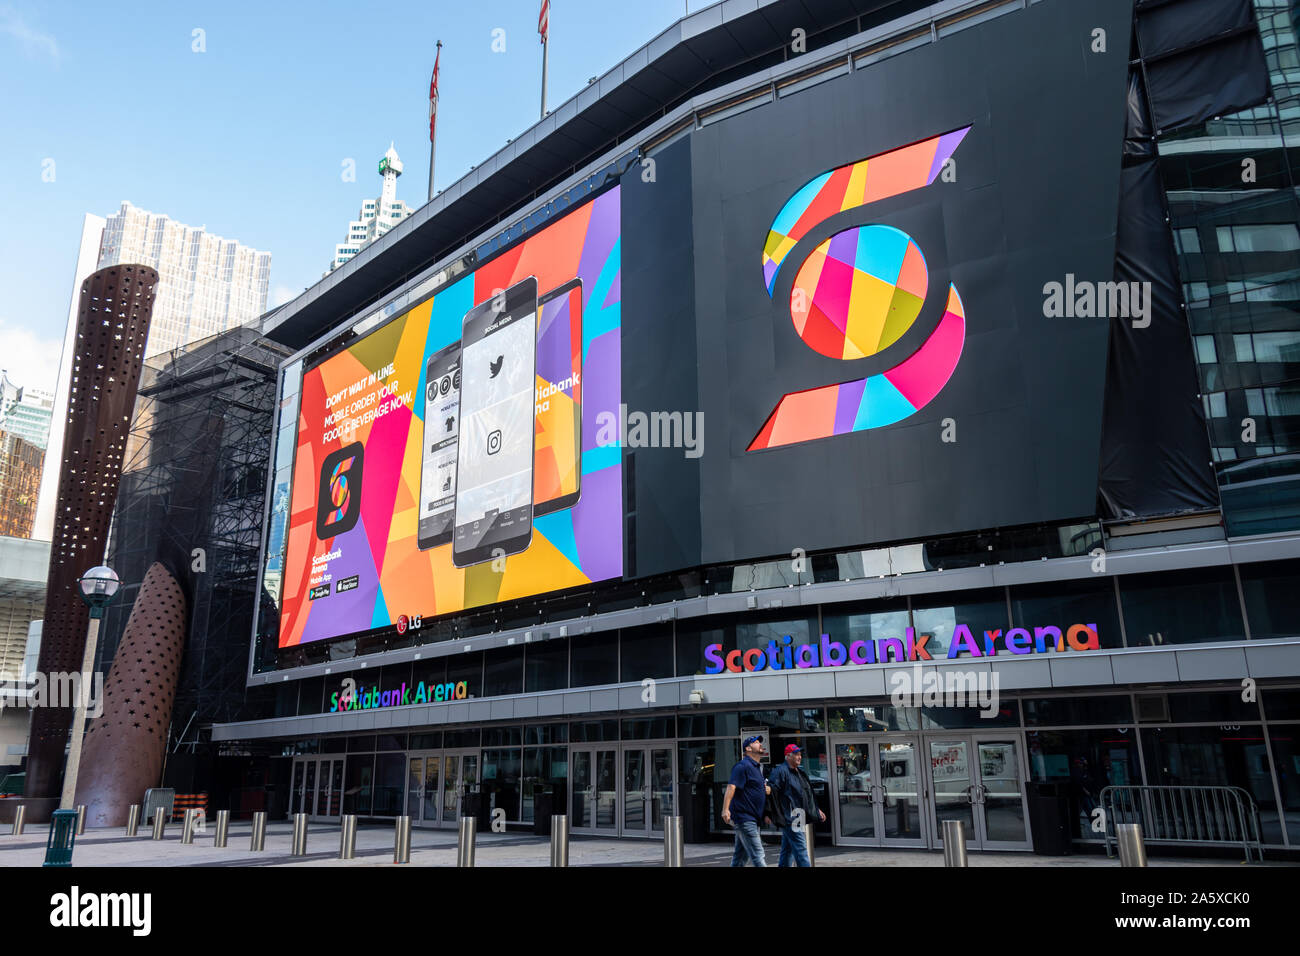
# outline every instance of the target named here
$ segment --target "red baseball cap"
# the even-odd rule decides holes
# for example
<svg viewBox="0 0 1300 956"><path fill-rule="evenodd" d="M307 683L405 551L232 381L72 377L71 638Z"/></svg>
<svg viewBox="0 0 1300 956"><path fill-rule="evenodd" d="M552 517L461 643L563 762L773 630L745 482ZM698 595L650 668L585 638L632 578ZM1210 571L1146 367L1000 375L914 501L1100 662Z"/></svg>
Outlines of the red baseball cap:
<svg viewBox="0 0 1300 956"><path fill-rule="evenodd" d="M784 754L787 756L793 753L797 753L801 752L801 748L795 744L791 743L785 747Z"/></svg>

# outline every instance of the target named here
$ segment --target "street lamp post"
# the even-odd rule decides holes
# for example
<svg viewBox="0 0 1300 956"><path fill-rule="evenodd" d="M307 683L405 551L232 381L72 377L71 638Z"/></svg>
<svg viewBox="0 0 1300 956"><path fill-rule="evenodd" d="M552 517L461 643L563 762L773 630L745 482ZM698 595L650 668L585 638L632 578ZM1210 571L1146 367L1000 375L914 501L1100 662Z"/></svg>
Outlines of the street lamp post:
<svg viewBox="0 0 1300 956"><path fill-rule="evenodd" d="M81 672L81 685L78 689L71 732L70 744L60 808L73 809L83 739L90 682L93 674L99 627L105 608L120 589L120 580L115 571L105 565L89 569L78 582L79 594L90 610L90 619Z"/></svg>

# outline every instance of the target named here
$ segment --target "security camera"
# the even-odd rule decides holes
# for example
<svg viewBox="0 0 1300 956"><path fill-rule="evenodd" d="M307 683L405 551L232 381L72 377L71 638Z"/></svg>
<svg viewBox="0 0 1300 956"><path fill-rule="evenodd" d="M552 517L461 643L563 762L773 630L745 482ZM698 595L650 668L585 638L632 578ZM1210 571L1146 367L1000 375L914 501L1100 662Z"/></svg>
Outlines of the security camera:
<svg viewBox="0 0 1300 956"><path fill-rule="evenodd" d="M689 701L692 706L699 706L705 702L705 696L702 690L698 689L692 689L689 695Z"/></svg>

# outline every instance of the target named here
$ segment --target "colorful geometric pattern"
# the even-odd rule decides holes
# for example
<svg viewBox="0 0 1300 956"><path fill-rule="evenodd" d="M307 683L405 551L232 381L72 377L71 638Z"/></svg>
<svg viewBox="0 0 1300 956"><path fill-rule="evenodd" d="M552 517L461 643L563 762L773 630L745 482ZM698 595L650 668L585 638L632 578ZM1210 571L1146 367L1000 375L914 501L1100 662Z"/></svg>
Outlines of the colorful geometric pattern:
<svg viewBox="0 0 1300 956"><path fill-rule="evenodd" d="M616 187L568 213L454 283L303 373L285 559L279 640L281 648L391 627L401 615L431 617L618 577L623 573L622 447L599 442L601 415L617 420L621 401L621 262L620 189ZM425 378L432 355L461 338L463 317L474 305L532 275L542 293L576 279L581 280L581 495L572 506L535 518L529 548L505 558L503 571L486 562L466 569L453 566L450 543L420 550L418 540ZM318 538L315 524L320 471L325 460L354 440L365 448L348 477L350 502L331 497L331 504L359 515L354 527L331 537ZM355 429L342 434L329 417L346 409ZM310 599L312 587L329 583L329 594Z"/></svg>
<svg viewBox="0 0 1300 956"><path fill-rule="evenodd" d="M798 270L791 295L791 313L797 333L811 348L832 358L850 360L875 354L897 341L919 315L928 287L928 271L920 248L906 233L888 225L869 225L845 230L817 246Z"/></svg>
<svg viewBox="0 0 1300 956"><path fill-rule="evenodd" d="M886 426L905 419L935 398L948 382L961 356L965 334L964 307L955 287L950 284L944 316L935 331L913 356L888 371L862 379L786 394L780 401L747 450L753 451Z"/></svg>
<svg viewBox="0 0 1300 956"><path fill-rule="evenodd" d="M577 408L581 402L582 355L581 311L581 288L542 304L538 315L536 384L537 410L535 415L534 500L535 506L572 494L579 489L580 429Z"/></svg>
<svg viewBox="0 0 1300 956"><path fill-rule="evenodd" d="M837 213L922 187L932 183L971 127L967 127L902 147L823 173L800 188L785 204L774 219L763 248L762 259L763 273L768 294L772 295L779 269L792 248L816 226Z"/></svg>
<svg viewBox="0 0 1300 956"><path fill-rule="evenodd" d="M327 525L339 522L345 513L349 502L348 479L347 472L355 461L355 457L349 457L335 465L332 471L330 482L331 503L336 506L336 510L331 512L326 522Z"/></svg>

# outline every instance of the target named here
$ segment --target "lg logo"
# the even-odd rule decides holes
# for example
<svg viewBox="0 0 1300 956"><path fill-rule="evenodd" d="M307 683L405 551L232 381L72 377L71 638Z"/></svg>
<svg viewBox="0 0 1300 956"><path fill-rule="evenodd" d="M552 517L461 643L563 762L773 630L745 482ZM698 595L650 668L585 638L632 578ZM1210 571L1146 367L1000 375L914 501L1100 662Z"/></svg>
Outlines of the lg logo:
<svg viewBox="0 0 1300 956"><path fill-rule="evenodd" d="M413 630L422 628L422 615L400 615L396 622L396 627L399 634L403 634L409 629Z"/></svg>
<svg viewBox="0 0 1300 956"><path fill-rule="evenodd" d="M890 225L869 223L842 230L809 250L799 242L836 214L927 186L936 179L971 127L967 127L827 171L803 186L785 204L772 222L762 253L763 276L768 293L775 300L784 265L796 248L801 254L790 288L789 315L802 342L823 355L846 362L866 358L889 350L916 321L929 289L929 273L924 255L913 237ZM964 306L955 286L949 283L943 317L921 346L881 374L784 394L746 450L753 451L886 426L905 419L932 401L948 382L961 355L965 336Z"/></svg>

